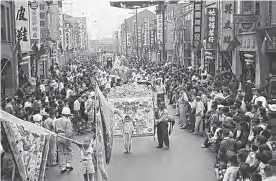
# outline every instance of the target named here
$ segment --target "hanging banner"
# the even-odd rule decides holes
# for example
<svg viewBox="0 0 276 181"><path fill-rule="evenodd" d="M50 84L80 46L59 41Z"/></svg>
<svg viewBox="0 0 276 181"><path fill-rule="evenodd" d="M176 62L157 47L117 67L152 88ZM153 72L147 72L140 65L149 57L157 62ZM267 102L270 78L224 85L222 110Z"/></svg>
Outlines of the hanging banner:
<svg viewBox="0 0 276 181"><path fill-rule="evenodd" d="M49 25L50 35L52 40L58 40L60 39L59 34L59 14L58 5L57 3L59 2L53 1L53 4L51 5L50 12L50 21L51 23Z"/></svg>
<svg viewBox="0 0 276 181"><path fill-rule="evenodd" d="M207 36L206 49L213 50L217 48L218 38L218 13L217 8L207 8Z"/></svg>
<svg viewBox="0 0 276 181"><path fill-rule="evenodd" d="M131 34L129 33L127 33L127 46L129 49L130 45L130 40Z"/></svg>
<svg viewBox="0 0 276 181"><path fill-rule="evenodd" d="M144 36L143 38L144 40L144 44L145 46L149 46L150 45L150 41L149 28L149 21L147 17L145 17L144 20L144 34L143 32Z"/></svg>
<svg viewBox="0 0 276 181"><path fill-rule="evenodd" d="M159 12L157 15L157 42L158 44L162 44L163 40L163 23L162 12Z"/></svg>
<svg viewBox="0 0 276 181"><path fill-rule="evenodd" d="M29 2L30 21L30 38L33 39L40 39L40 9L38 1L33 1Z"/></svg>
<svg viewBox="0 0 276 181"><path fill-rule="evenodd" d="M70 23L65 23L65 31L64 29L65 33L65 42L64 42L65 44L65 48L68 48L66 47L70 48L71 47L70 44L70 31L71 31L70 27Z"/></svg>
<svg viewBox="0 0 276 181"><path fill-rule="evenodd" d="M155 30L150 30L150 47L152 50L155 46Z"/></svg>
<svg viewBox="0 0 276 181"><path fill-rule="evenodd" d="M201 34L202 18L202 1L198 0L200 1L194 1L194 10L193 27L193 48L195 49L200 45L201 39Z"/></svg>
<svg viewBox="0 0 276 181"><path fill-rule="evenodd" d="M63 48L64 46L64 34L63 29L64 31L63 24L63 16L62 7L59 7L59 29L60 39L59 39L62 46Z"/></svg>
<svg viewBox="0 0 276 181"><path fill-rule="evenodd" d="M30 41L29 22L29 14L28 1L22 0L18 0L20 1L14 1L15 7L15 12L16 14L15 19L16 37L16 38L21 40L20 43L22 52L26 52L30 51Z"/></svg>
<svg viewBox="0 0 276 181"><path fill-rule="evenodd" d="M114 136L123 136L123 120L126 115L130 116L133 122L134 126L134 136L138 137L149 136L154 136L154 110L152 98L152 90L146 85L142 85L130 84L128 85L123 85L115 89L111 89L109 96L108 94L109 100L113 105L114 109Z"/></svg>
<svg viewBox="0 0 276 181"><path fill-rule="evenodd" d="M233 22L234 8L234 1L222 1L222 9L221 13L222 21L222 36L221 49L222 51L226 51L228 46L233 39L233 34L234 26Z"/></svg>
<svg viewBox="0 0 276 181"><path fill-rule="evenodd" d="M142 45L142 31L141 27L138 27L138 46L141 47Z"/></svg>

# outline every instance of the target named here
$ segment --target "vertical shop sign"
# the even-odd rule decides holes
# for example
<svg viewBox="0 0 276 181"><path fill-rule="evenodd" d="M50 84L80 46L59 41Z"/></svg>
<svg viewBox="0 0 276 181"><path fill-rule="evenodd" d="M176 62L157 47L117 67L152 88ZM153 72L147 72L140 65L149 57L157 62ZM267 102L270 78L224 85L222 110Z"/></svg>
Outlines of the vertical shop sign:
<svg viewBox="0 0 276 181"><path fill-rule="evenodd" d="M141 34L142 36L142 31L141 27L138 27L138 46L141 47L142 45L142 37Z"/></svg>
<svg viewBox="0 0 276 181"><path fill-rule="evenodd" d="M145 18L144 19L144 44L145 46L149 46L150 44L149 29L149 21L147 17Z"/></svg>
<svg viewBox="0 0 276 181"><path fill-rule="evenodd" d="M66 47L71 48L70 43L70 29L71 31L70 27L70 23L65 23L65 48L68 48Z"/></svg>
<svg viewBox="0 0 276 181"><path fill-rule="evenodd" d="M29 26L29 14L28 1L20 0L22 1L14 1L15 7L15 15L16 33L16 38L21 40L20 43L21 47L21 51L29 51L30 49L30 45Z"/></svg>
<svg viewBox="0 0 276 181"><path fill-rule="evenodd" d="M60 39L59 39L62 46L63 48L64 46L64 34L63 29L64 31L63 24L63 19L62 4L59 8L59 31Z"/></svg>
<svg viewBox="0 0 276 181"><path fill-rule="evenodd" d="M155 45L155 32L156 31L152 30L150 32L150 45L151 49L154 49Z"/></svg>
<svg viewBox="0 0 276 181"><path fill-rule="evenodd" d="M127 33L127 46L129 49L130 45L130 40L131 34L129 33Z"/></svg>
<svg viewBox="0 0 276 181"><path fill-rule="evenodd" d="M157 14L157 42L158 44L162 44L163 40L163 23L162 12L161 12Z"/></svg>
<svg viewBox="0 0 276 181"><path fill-rule="evenodd" d="M46 42L44 41L50 38L50 34L48 29L47 28L46 21L47 23L46 14L46 8L47 6L45 1L40 1L39 7L40 9L40 14L39 12L40 16L40 38L42 42Z"/></svg>
<svg viewBox="0 0 276 181"><path fill-rule="evenodd" d="M218 13L217 8L207 8L207 37L206 48L208 49L215 50L217 48L218 30L217 31L218 27L217 25L218 21Z"/></svg>
<svg viewBox="0 0 276 181"><path fill-rule="evenodd" d="M221 25L222 31L222 37L221 50L223 51L227 50L227 48L229 44L233 39L233 31L234 27L233 23L234 7L234 1L222 1L222 9L221 14L222 12L222 27Z"/></svg>
<svg viewBox="0 0 276 181"><path fill-rule="evenodd" d="M40 39L40 10L39 6L38 1L31 1L33 2L29 2L30 19L30 39Z"/></svg>
<svg viewBox="0 0 276 181"><path fill-rule="evenodd" d="M200 0L196 0L198 1L194 1L194 11L193 28L193 47L194 49L197 48L198 45L200 45L201 39L201 34L202 18L202 1Z"/></svg>

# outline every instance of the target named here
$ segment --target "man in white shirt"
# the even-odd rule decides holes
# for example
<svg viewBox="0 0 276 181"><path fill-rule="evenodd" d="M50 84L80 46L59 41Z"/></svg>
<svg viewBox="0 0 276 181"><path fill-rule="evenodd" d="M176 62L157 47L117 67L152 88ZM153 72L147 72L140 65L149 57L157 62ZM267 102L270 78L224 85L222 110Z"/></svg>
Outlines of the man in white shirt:
<svg viewBox="0 0 276 181"><path fill-rule="evenodd" d="M111 88L111 80L109 76L106 77L105 85L105 89L106 89L110 90Z"/></svg>
<svg viewBox="0 0 276 181"><path fill-rule="evenodd" d="M46 88L45 89L44 81L42 81L39 88L40 88L41 92L45 92Z"/></svg>
<svg viewBox="0 0 276 181"><path fill-rule="evenodd" d="M261 90L259 89L255 89L253 93L257 96L256 97L253 101L253 104L256 105L257 105L258 101L261 101L262 102L262 106L265 108L266 108L267 102L265 97L261 95Z"/></svg>

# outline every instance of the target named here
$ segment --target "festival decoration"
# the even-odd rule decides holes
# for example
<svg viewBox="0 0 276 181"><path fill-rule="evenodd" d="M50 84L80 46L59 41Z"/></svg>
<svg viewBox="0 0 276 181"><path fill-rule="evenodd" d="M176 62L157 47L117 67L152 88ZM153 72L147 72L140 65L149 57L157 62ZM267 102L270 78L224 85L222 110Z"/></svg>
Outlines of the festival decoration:
<svg viewBox="0 0 276 181"><path fill-rule="evenodd" d="M131 84L129 85L124 85L115 89L111 89L109 96L108 94L109 100L113 105L115 118L114 119L114 136L122 136L123 132L123 120L126 115L131 117L134 124L134 136L140 137L145 136L154 136L154 110L152 96L152 92L148 85L141 85Z"/></svg>

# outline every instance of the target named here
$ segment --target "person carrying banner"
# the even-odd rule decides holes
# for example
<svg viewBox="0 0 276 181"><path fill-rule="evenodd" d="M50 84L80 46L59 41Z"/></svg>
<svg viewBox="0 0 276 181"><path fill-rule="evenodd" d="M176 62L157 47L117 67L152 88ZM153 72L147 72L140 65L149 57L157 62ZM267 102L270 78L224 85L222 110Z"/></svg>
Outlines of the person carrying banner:
<svg viewBox="0 0 276 181"><path fill-rule="evenodd" d="M58 150L58 157L59 165L61 169L61 173L65 173L64 172L73 170L73 168L71 164L72 160L73 152L72 145L71 141L65 139L58 136L56 142ZM72 138L73 133L72 126L70 119L71 112L69 108L70 107L64 107L62 110L62 117L56 120L55 124L54 129L57 134L67 138Z"/></svg>
<svg viewBox="0 0 276 181"><path fill-rule="evenodd" d="M90 92L88 100L85 103L85 114L87 114L88 118L87 127L87 131L91 131L93 126L92 123L93 125L94 115L94 106L95 92Z"/></svg>

